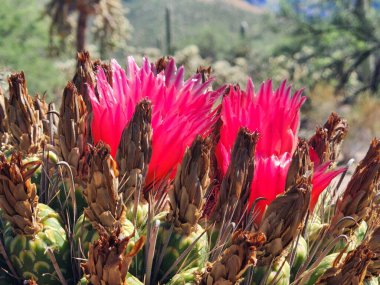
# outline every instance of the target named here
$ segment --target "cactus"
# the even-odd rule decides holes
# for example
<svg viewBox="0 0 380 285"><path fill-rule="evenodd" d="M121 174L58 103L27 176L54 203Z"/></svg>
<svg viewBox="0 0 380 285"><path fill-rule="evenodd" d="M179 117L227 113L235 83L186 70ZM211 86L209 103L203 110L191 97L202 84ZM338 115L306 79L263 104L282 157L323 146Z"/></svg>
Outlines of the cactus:
<svg viewBox="0 0 380 285"><path fill-rule="evenodd" d="M168 215L167 222L162 223L158 236L157 245L158 253L168 239L168 244L163 253L164 257L160 266L159 271L158 278L167 281L182 267L184 268L189 267L196 268L202 266L207 259L208 243L208 239L204 229L198 223L204 203L204 194L209 184L210 150L210 144L207 140L197 137L191 146L186 152L181 165L178 169L174 184L174 188L170 195L170 200L171 210ZM173 263L180 261L179 258L190 246L193 246L183 261L176 265ZM172 223L175 227L170 231Z"/></svg>
<svg viewBox="0 0 380 285"><path fill-rule="evenodd" d="M270 81L265 82L257 94L249 80L246 90L232 84L214 91L210 85L211 69L200 67L195 75L185 82L183 67L177 70L173 59L161 58L155 65L146 60L141 68L130 58L128 74L114 61L110 64L91 61L88 52L78 53L78 63L73 82L64 89L59 118L52 120L51 107L40 97L32 98L28 94L24 73L15 73L9 78L10 92L9 100L0 90L0 284L129 284L142 285L285 284L377 284L380 271L380 210L377 193L380 181L380 140L374 138L366 154L343 191L326 188L334 177L347 171L345 167L334 170L343 140L347 133L347 122L335 114L330 115L326 123L308 140L298 138L299 112L304 99L298 91L293 97L284 83L275 91ZM63 169L69 170L70 176L61 175ZM45 205L55 195L50 206Z"/></svg>
<svg viewBox="0 0 380 285"><path fill-rule="evenodd" d="M31 176L34 172L27 169L22 163L20 154L18 155L13 155L10 162L7 162L3 156L1 158L0 171L2 179L0 190L0 205L3 210L3 217L8 221L4 226L4 244L10 259L18 274L23 278L28 279L32 278L42 284L56 284L56 281L63 278L67 280L71 278L69 245L66 237L66 233L62 225L58 214L46 205L38 203L38 197L36 194L36 185L31 183Z"/></svg>

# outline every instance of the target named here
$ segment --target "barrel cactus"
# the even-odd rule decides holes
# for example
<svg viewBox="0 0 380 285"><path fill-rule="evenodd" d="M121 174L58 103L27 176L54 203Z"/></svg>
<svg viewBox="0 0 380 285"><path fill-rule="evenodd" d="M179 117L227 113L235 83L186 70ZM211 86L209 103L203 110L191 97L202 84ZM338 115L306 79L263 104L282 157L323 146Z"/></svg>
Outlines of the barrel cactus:
<svg viewBox="0 0 380 285"><path fill-rule="evenodd" d="M2 155L0 169L1 174L0 201L0 205L3 211L4 218L8 221L5 225L3 234L4 238L4 244L14 267L18 274L23 278L28 279L32 278L41 284L56 284L57 280L63 279L70 280L71 276L70 249L62 223L57 213L47 206L38 202L37 190L35 184L31 183L31 176L34 172L29 170L23 165L20 154L14 154L9 163Z"/></svg>
<svg viewBox="0 0 380 285"><path fill-rule="evenodd" d="M167 217L167 221L161 224L158 236L158 255L162 249L164 256L159 269L159 279L169 280L180 268L196 268L202 266L207 259L208 245L208 237L204 230L198 223L204 203L204 195L209 183L209 178L208 173L210 165L210 143L205 139L197 137L191 146L186 152L181 165L178 169L174 184L173 191L170 192L170 201L171 209ZM183 255L188 248L188 253L184 256L184 260L179 260L182 253ZM171 230L171 224L175 226Z"/></svg>
<svg viewBox="0 0 380 285"><path fill-rule="evenodd" d="M0 90L0 284L66 284L153 285L320 284L377 284L380 271L380 213L378 189L380 182L380 140L374 138L365 157L357 166L347 184L341 184L338 192L330 182L340 174L352 173L349 166L340 166L338 159L342 142L347 133L347 122L335 113L308 139L299 138L300 110L305 99L300 90L292 95L285 81L275 90L271 81L265 81L256 93L250 79L245 89L231 83L213 91L210 67L199 67L196 74L185 80L184 68L177 68L173 59L164 57L153 63L144 58L141 68L129 57L127 73L114 60L109 63L91 60L88 52L79 52L75 77L64 88L59 113L40 97L29 97L24 73L15 73L9 77L9 97Z"/></svg>
<svg viewBox="0 0 380 285"><path fill-rule="evenodd" d="M91 150L90 173L90 178L84 193L87 201L88 207L84 209L84 214L79 217L74 229L76 242L78 246L80 245L85 252L88 252L90 242L97 240L99 236L99 232L112 233L116 227L120 227L120 231L123 236L129 236L136 231L133 225L126 217L126 210L121 197L118 192L118 172L116 164L110 154L109 148L101 143Z"/></svg>
<svg viewBox="0 0 380 285"><path fill-rule="evenodd" d="M137 254L144 244L146 238L140 238L133 247L131 251L127 253L128 244L133 235L127 236L126 237L121 234L120 229L116 227L114 231L110 234L108 233L100 234L100 238L90 245L89 254L87 261L81 264L88 284L94 284L124 285L131 284L142 284L130 275L127 276L129 267L132 261L133 257Z"/></svg>

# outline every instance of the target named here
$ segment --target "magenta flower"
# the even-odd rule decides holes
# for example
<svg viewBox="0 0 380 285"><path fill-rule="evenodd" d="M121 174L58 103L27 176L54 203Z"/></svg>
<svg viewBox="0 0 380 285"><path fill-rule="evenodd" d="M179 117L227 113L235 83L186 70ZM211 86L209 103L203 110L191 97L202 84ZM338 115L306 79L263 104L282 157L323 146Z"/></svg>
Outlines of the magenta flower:
<svg viewBox="0 0 380 285"><path fill-rule="evenodd" d="M258 156L256 151L255 162L255 167L254 174L249 202L251 206L258 197L263 197L267 200L259 202L255 207L255 210L259 213L258 218L260 218L265 209L265 206L275 199L278 194L284 193L287 174L291 163L292 157L290 153L285 153L279 156L275 155L272 155L268 157L262 156Z"/></svg>
<svg viewBox="0 0 380 285"><path fill-rule="evenodd" d="M313 210L315 206L318 201L318 199L323 190L328 186L335 177L342 173L347 169L343 167L333 170L329 170L331 163L329 162L320 165L316 165L315 161L314 163L314 172L312 182L313 186L311 196L310 206L310 210Z"/></svg>
<svg viewBox="0 0 380 285"><path fill-rule="evenodd" d="M104 72L100 69L97 76L97 89L99 96L95 96L95 90L90 89L90 94L93 110L92 132L95 143L100 139L111 146L111 155L115 156L122 132L132 117L135 107L142 99L147 98L152 102L152 125L153 129L152 146L152 156L146 180L147 184L173 174L177 165L181 160L187 146L191 144L196 135L201 134L206 135L217 119L216 112L211 109L223 90L214 91L208 91L211 81L203 83L201 74L197 74L184 81L184 67L177 69L174 60L170 60L164 70L157 74L154 66L145 58L141 68L138 67L133 58L129 56L128 63L128 76L115 60L112 61L113 77L113 88L108 84Z"/></svg>
<svg viewBox="0 0 380 285"><path fill-rule="evenodd" d="M240 127L246 127L251 131L259 131L260 137L256 147L255 160L255 171L249 201L251 205L258 197L265 197L266 201L260 201L257 207L260 217L265 209L265 205L269 204L278 195L284 192L287 174L293 154L298 142L298 133L300 122L300 109L306 98L301 95L302 91L298 91L291 97L290 89L284 80L277 90L273 90L271 81L267 81L262 84L258 93L255 93L253 83L249 80L245 91L231 85L229 93L223 100L221 114L222 123L220 138L216 151L217 160L222 175L226 173L230 159L233 144ZM324 165L323 167L316 167L313 179L312 209L319 195L340 171L329 172Z"/></svg>
<svg viewBox="0 0 380 285"><path fill-rule="evenodd" d="M322 163L318 155L314 149L310 145L309 152L311 161L314 163L314 171L312 183L313 183L313 190L311 195L310 208L312 211L317 203L319 197L322 192L331 182L334 178L345 171L346 169L344 166L335 170L329 170L330 166L331 166L331 162L329 161Z"/></svg>
<svg viewBox="0 0 380 285"><path fill-rule="evenodd" d="M253 131L257 130L260 134L260 139L256 147L256 152L259 156L268 157L273 155L280 156L286 153L293 153L297 145L298 140L297 135L300 122L299 118L300 116L299 110L306 98L301 96L301 91L298 91L292 98L290 95L290 87L286 87L286 82L282 83L279 89L274 92L272 90L272 82L268 81L262 84L258 93L255 95L253 83L250 79L247 84L246 92L237 87L231 87L228 95L223 99L221 116L223 123L221 130L221 136L217 151L218 160L224 174L228 167L232 147L239 129L243 126Z"/></svg>

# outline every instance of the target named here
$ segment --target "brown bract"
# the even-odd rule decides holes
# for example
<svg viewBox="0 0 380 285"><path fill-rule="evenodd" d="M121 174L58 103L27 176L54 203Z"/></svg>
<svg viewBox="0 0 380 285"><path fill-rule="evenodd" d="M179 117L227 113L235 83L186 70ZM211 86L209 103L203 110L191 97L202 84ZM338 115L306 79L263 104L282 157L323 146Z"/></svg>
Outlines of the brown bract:
<svg viewBox="0 0 380 285"><path fill-rule="evenodd" d="M347 256L342 263L337 263L336 260L334 266L326 270L326 271L318 280L315 284L323 285L334 285L338 284L347 285L358 285L363 284L367 270L373 256L373 252L369 249L367 244L364 243L354 250L349 252Z"/></svg>
<svg viewBox="0 0 380 285"><path fill-rule="evenodd" d="M5 145L10 143L11 141L11 137L9 133L9 128L7 114L6 112L8 101L3 92L1 88L0 89L0 149Z"/></svg>
<svg viewBox="0 0 380 285"><path fill-rule="evenodd" d="M72 169L74 178L76 182L80 182L87 171L87 165L85 159L86 140L87 132L87 119L88 115L86 109L86 107L81 95L77 91L76 87L73 83L69 82L64 90L60 110L60 119L58 127L58 131L61 154L64 160L69 163Z"/></svg>
<svg viewBox="0 0 380 285"><path fill-rule="evenodd" d="M24 235L32 235L38 232L41 228L37 215L37 209L38 199L36 185L32 183L30 178L36 169L40 164L40 162L31 162L27 164L23 164L21 160L21 154L13 154L10 162L8 162L4 156L0 155L0 207L3 211L3 215L7 220L11 222L16 233L20 233Z"/></svg>
<svg viewBox="0 0 380 285"><path fill-rule="evenodd" d="M7 131L8 129L6 114L6 108L7 100L4 95L3 91L0 86L0 132L3 133Z"/></svg>
<svg viewBox="0 0 380 285"><path fill-rule="evenodd" d="M41 121L42 121L44 134L48 136L50 135L49 131L50 129L49 114L48 116L49 108L49 104L46 103L45 96L41 97L37 95L36 95L34 99L33 100L35 110L38 111L39 117ZM55 116L53 116L52 119L52 127L56 128L58 122Z"/></svg>
<svg viewBox="0 0 380 285"><path fill-rule="evenodd" d="M76 72L74 76L72 81L76 87L78 92L82 97L85 103L88 114L87 123L87 133L86 142L91 143L93 142L91 131L92 113L92 107L90 98L88 92L88 88L96 86L96 76L94 71L95 67L93 63L90 58L90 55L88 51L84 51L77 54L77 61Z"/></svg>
<svg viewBox="0 0 380 285"><path fill-rule="evenodd" d="M162 71L164 71L166 68L171 58L172 57L166 56L160 58L156 61L155 66L157 75L158 74Z"/></svg>
<svg viewBox="0 0 380 285"><path fill-rule="evenodd" d="M332 113L326 122L323 127L317 129L315 134L310 138L309 143L319 157L320 163L331 161L335 161L339 155L342 143L347 134L348 130L348 125L346 120L340 117L336 113Z"/></svg>
<svg viewBox="0 0 380 285"><path fill-rule="evenodd" d="M304 139L300 139L297 146L292 158L291 164L288 171L286 183L286 188L285 186L286 191L290 189L301 177L306 175L310 175L313 170L313 165L310 158L309 153L309 148L308 144Z"/></svg>
<svg viewBox="0 0 380 285"><path fill-rule="evenodd" d="M212 219L218 223L222 222L223 216L234 216L233 221L238 222L247 211L247 202L249 198L251 185L254 173L254 157L255 149L259 136L257 132L251 133L247 128L241 128L237 136L232 152L230 164L222 182L218 199Z"/></svg>
<svg viewBox="0 0 380 285"><path fill-rule="evenodd" d="M199 279L196 283L204 285L226 285L239 284L239 281L249 266L255 266L257 261L256 256L257 248L261 247L265 242L266 239L264 234L259 232L255 233L239 230L238 230L233 234L231 245L227 247L217 261L208 265L204 274Z"/></svg>
<svg viewBox="0 0 380 285"><path fill-rule="evenodd" d="M379 227L377 222L377 227L375 228L371 234L369 239L368 244L369 249L373 252L373 255L370 263L367 270L366 278L378 277L380 274L380 225Z"/></svg>
<svg viewBox="0 0 380 285"><path fill-rule="evenodd" d="M280 256L282 252L286 249L297 236L302 228L303 223L308 210L311 196L312 183L311 182L311 175L300 177L298 181L286 192L282 195L277 196L275 200L268 206L259 228L259 232L263 232L267 239L266 243L260 249L261 253L258 257L258 262L259 266L269 266L274 259Z"/></svg>
<svg viewBox="0 0 380 285"><path fill-rule="evenodd" d="M108 63L105 63L99 60L97 60L93 62L93 68L95 72L98 72L99 68L100 68L104 71L107 81L112 88L113 84L113 76L112 65Z"/></svg>
<svg viewBox="0 0 380 285"><path fill-rule="evenodd" d="M85 210L85 214L94 227L99 231L103 231L110 234L115 230L115 227L119 227L125 218L125 207L121 198L118 193L118 172L116 163L110 154L109 146L99 142L96 147L92 150L90 160L90 180L84 192L88 205L88 206Z"/></svg>
<svg viewBox="0 0 380 285"><path fill-rule="evenodd" d="M148 166L152 155L152 127L151 123L152 111L152 106L150 102L146 100L143 100L136 106L134 114L129 124L123 131L116 155L116 160L118 163L120 172L120 176L123 182L121 190L124 194L124 199L127 199L132 196L134 192L138 190L137 187L142 187L148 170Z"/></svg>
<svg viewBox="0 0 380 285"><path fill-rule="evenodd" d="M88 93L87 84L93 87L96 83L96 76L94 70L94 65L91 60L90 55L88 51L84 51L82 52L78 52L77 57L77 61L76 72L74 76L72 81L76 87L78 92L83 98L88 108L91 108L91 102Z"/></svg>
<svg viewBox="0 0 380 285"><path fill-rule="evenodd" d="M135 244L131 250L127 253L127 247L129 242L134 235L129 236L119 240L120 229L116 229L110 236L101 234L99 239L92 244L90 244L89 251L89 256L87 262L81 264L81 266L89 283L95 285L126 285L126 278L128 270L133 258L143 246L145 242L145 237L141 237Z"/></svg>
<svg viewBox="0 0 380 285"><path fill-rule="evenodd" d="M207 66L199 66L197 69L196 73L200 73L202 76L202 82L205 82L209 80L211 76L212 70L211 66L205 67Z"/></svg>
<svg viewBox="0 0 380 285"><path fill-rule="evenodd" d="M339 234L343 232L345 233L350 230L355 229L360 222L368 219L373 201L377 191L380 180L380 140L376 139L373 139L369 149L364 159L360 162L347 186L347 187L342 197L338 200L335 214L331 222L331 228L333 232ZM341 219L348 216L352 217L355 221L347 219L341 223Z"/></svg>
<svg viewBox="0 0 380 285"><path fill-rule="evenodd" d="M222 105L219 105L216 110L216 115L218 119L213 126L211 133L209 137L211 141L210 162L210 183L209 187L207 191L207 198L205 206L203 212L203 217L209 217L214 210L215 206L217 202L218 193L220 192L220 188L222 177L222 175L218 167L216 155L216 148L220 139L220 130L223 124L223 122L220 117L221 109Z"/></svg>
<svg viewBox="0 0 380 285"><path fill-rule="evenodd" d="M201 216L205 200L204 197L210 182L209 174L210 168L210 153L211 145L209 139L203 139L202 137L198 136L186 151L181 164L178 168L174 184L173 190L169 192L171 210L168 216L168 219L173 221L176 228L181 230L186 234L190 234L196 226Z"/></svg>
<svg viewBox="0 0 380 285"><path fill-rule="evenodd" d="M40 143L44 140L43 129L43 125L39 115L39 111L35 109L33 100L29 95L27 90L25 77L23 72L13 74L8 78L10 96L9 99L9 104L7 104L7 113L10 131L19 149L23 151L37 151Z"/></svg>

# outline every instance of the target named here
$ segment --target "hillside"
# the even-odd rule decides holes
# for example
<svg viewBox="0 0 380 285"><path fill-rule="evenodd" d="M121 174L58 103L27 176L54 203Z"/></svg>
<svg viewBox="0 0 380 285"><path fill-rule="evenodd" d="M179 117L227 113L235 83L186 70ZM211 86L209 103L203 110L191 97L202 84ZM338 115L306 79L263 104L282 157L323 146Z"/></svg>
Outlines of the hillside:
<svg viewBox="0 0 380 285"><path fill-rule="evenodd" d="M214 41L216 45L228 45L239 40L239 35L240 25L242 21L247 22L249 36L259 37L268 17L263 12L260 8L256 8L244 3L237 5L228 0L183 0L179 1L163 0L147 0L143 1L135 0L124 0L126 6L129 10L128 18L134 28L134 32L130 41L130 45L143 47L154 46L164 46L165 16L165 8L170 7L172 14L172 21L173 41L175 48L180 48L193 43L200 45L204 41L208 41L210 35L215 38Z"/></svg>
<svg viewBox="0 0 380 285"><path fill-rule="evenodd" d="M236 8L244 10L251 13L258 14L263 13L264 10L256 5L250 4L243 0L196 0L198 1L211 3L215 3L219 5L220 5L221 2L232 6Z"/></svg>

